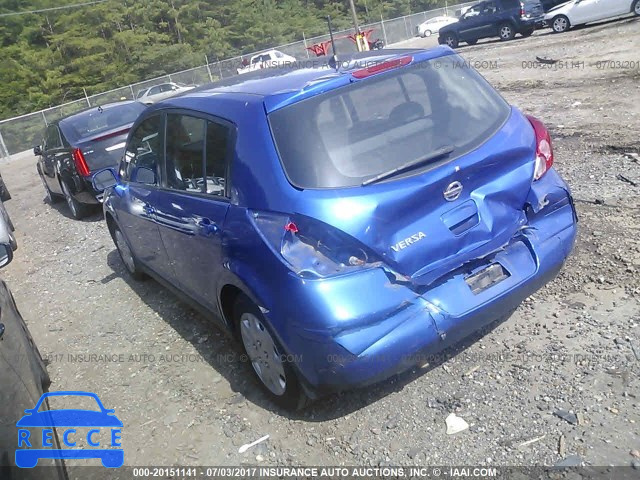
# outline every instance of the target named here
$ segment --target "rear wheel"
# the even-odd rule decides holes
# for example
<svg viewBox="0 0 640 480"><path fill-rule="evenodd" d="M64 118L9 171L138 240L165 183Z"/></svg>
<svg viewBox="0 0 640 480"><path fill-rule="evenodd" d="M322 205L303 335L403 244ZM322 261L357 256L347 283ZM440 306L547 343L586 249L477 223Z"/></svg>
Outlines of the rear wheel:
<svg viewBox="0 0 640 480"><path fill-rule="evenodd" d="M515 35L515 31L513 27L514 26L509 23L505 23L501 25L500 25L498 30L499 36L501 41L507 41L513 39Z"/></svg>
<svg viewBox="0 0 640 480"><path fill-rule="evenodd" d="M65 199L72 215L76 219L80 219L86 216L88 212L88 207L85 205L79 202L74 198L66 181L62 180L61 185Z"/></svg>
<svg viewBox="0 0 640 480"><path fill-rule="evenodd" d="M441 44L445 44L451 48L457 48L459 44L459 42L457 36L453 33L446 33L442 38Z"/></svg>
<svg viewBox="0 0 640 480"><path fill-rule="evenodd" d="M521 32L519 33L525 38L530 36L534 33L535 29L531 28L532 29L528 29Z"/></svg>
<svg viewBox="0 0 640 480"><path fill-rule="evenodd" d="M273 336L263 315L258 307L245 295L240 295L236 301L234 308L234 314L236 325L242 345L262 388L273 402L284 409L291 410L302 408L306 402L307 398L301 387L296 374L289 361Z"/></svg>
<svg viewBox="0 0 640 480"><path fill-rule="evenodd" d="M430 37L432 34L431 30L427 30L423 33L423 37Z"/></svg>
<svg viewBox="0 0 640 480"><path fill-rule="evenodd" d="M112 237L121 259L130 275L136 280L142 280L146 278L146 275L142 272L134 255L119 227L115 225L112 231Z"/></svg>
<svg viewBox="0 0 640 480"><path fill-rule="evenodd" d="M563 15L558 15L552 19L552 28L555 33L562 33L567 31L570 27L570 23L567 17Z"/></svg>

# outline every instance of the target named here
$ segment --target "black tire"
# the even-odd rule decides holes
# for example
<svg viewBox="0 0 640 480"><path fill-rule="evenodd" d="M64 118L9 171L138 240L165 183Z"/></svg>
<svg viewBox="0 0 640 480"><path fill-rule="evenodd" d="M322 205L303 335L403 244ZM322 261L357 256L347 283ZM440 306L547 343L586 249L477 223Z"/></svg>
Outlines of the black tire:
<svg viewBox="0 0 640 480"><path fill-rule="evenodd" d="M448 32L450 33L446 33L440 38L442 39L440 43L448 46L451 48L457 48L459 45L459 41L457 35L454 33Z"/></svg>
<svg viewBox="0 0 640 480"><path fill-rule="evenodd" d="M632 8L631 10L634 15L639 16L640 16L640 0L634 0L636 1L632 4Z"/></svg>
<svg viewBox="0 0 640 480"><path fill-rule="evenodd" d="M296 373L289 360L282 355L284 351L271 331L271 329L259 308L246 295L239 295L234 306L234 322L240 345L251 365L254 375L262 389L272 402L283 409L291 411L303 408L308 399L301 386ZM257 332L254 336L246 331ZM270 382L269 377L277 379Z"/></svg>
<svg viewBox="0 0 640 480"><path fill-rule="evenodd" d="M562 33L568 31L571 26L569 19L564 15L558 15L551 20L551 26L555 34L556 33Z"/></svg>
<svg viewBox="0 0 640 480"><path fill-rule="evenodd" d="M45 192L45 201L50 204L52 204L56 203L60 200L59 196L52 193L49 188L40 169L39 165L37 169L38 170L38 174L43 185Z"/></svg>
<svg viewBox="0 0 640 480"><path fill-rule="evenodd" d="M0 177L0 200L5 201L10 200L11 196L1 176Z"/></svg>
<svg viewBox="0 0 640 480"><path fill-rule="evenodd" d="M502 23L498 28L498 35L501 41L507 41L512 40L515 36L515 31L514 26L510 23Z"/></svg>
<svg viewBox="0 0 640 480"><path fill-rule="evenodd" d="M469 45L476 45L478 41L478 39L473 39L471 40L466 40L466 43Z"/></svg>
<svg viewBox="0 0 640 480"><path fill-rule="evenodd" d="M535 29L533 28L525 30L524 30L520 32L521 36L527 38L525 37L529 37L534 33Z"/></svg>
<svg viewBox="0 0 640 480"><path fill-rule="evenodd" d="M69 208L71 214L74 218L78 220L83 218L88 215L89 207L81 203L76 200L71 193L71 190L65 180L61 180L61 185L64 195L64 197Z"/></svg>
<svg viewBox="0 0 640 480"><path fill-rule="evenodd" d="M118 226L114 224L112 228L110 228L112 237L113 240L120 257L127 271L134 280L140 281L146 279L147 275L143 272L128 243L122 232Z"/></svg>

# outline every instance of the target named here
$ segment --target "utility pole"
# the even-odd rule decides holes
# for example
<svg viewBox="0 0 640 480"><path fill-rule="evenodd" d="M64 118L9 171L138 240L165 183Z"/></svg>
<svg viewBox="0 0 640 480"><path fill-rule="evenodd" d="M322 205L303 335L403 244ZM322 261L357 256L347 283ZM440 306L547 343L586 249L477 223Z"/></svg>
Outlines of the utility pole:
<svg viewBox="0 0 640 480"><path fill-rule="evenodd" d="M351 12L352 14L355 33L359 35L360 31L357 18L355 4L354 5L354 0L349 0L350 4Z"/></svg>

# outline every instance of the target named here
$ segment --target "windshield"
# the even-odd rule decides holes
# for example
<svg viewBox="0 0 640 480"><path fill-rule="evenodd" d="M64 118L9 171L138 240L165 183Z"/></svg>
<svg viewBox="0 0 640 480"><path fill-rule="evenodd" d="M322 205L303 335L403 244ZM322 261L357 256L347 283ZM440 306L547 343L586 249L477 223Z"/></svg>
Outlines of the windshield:
<svg viewBox="0 0 640 480"><path fill-rule="evenodd" d="M509 116L510 108L498 93L474 70L466 66L458 55L450 55L370 78L288 106L269 115L270 126L286 174L293 185L302 188L331 188L357 186L376 176L415 161L421 166L394 176L390 180L432 168L440 163L419 163L447 145L453 147L453 152L442 161L449 161L478 147L498 130Z"/></svg>
<svg viewBox="0 0 640 480"><path fill-rule="evenodd" d="M133 123L146 107L143 103L136 102L100 107L85 111L61 121L60 124L66 135L70 140L74 141L97 135L115 128Z"/></svg>

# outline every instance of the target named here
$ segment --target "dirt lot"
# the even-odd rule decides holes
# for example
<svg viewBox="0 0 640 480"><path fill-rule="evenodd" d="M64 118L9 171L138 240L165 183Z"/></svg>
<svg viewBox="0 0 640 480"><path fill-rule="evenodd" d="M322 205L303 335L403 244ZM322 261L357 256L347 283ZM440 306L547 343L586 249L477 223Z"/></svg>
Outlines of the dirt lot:
<svg viewBox="0 0 640 480"><path fill-rule="evenodd" d="M20 246L13 263L2 271L43 354L50 360L51 390L92 390L124 421L123 440L127 465L236 465L240 464L317 465L445 465L551 465L574 454L590 465L629 465L635 461L629 450L640 449L640 240L640 138L640 19L626 19L558 35L543 32L507 43L489 42L459 49L509 101L544 120L551 129L556 151L556 167L574 190L581 223L576 249L558 278L525 302L509 320L475 342L448 354L448 361L410 372L374 388L331 396L295 416L274 409L260 392L232 344L202 318L153 281L138 283L128 279L99 213L80 223L68 217L63 203L52 207L45 203L32 156L2 166L2 174L14 198L6 204L16 226ZM452 412L465 419L471 428L452 436L445 435L445 417ZM269 440L241 455L238 446L269 434ZM553 414L559 408L577 413L576 425ZM546 68L535 62L536 56L560 61ZM431 46L434 39L415 39L406 46Z"/></svg>

